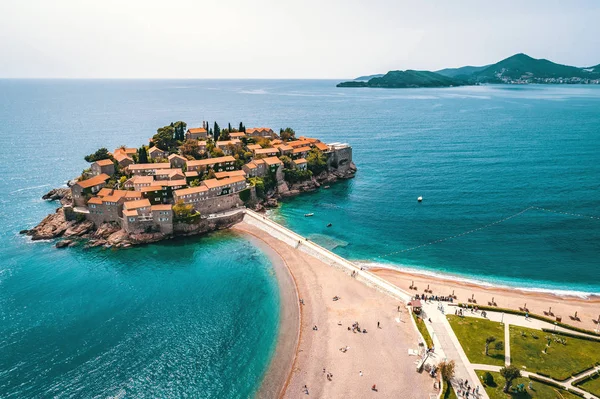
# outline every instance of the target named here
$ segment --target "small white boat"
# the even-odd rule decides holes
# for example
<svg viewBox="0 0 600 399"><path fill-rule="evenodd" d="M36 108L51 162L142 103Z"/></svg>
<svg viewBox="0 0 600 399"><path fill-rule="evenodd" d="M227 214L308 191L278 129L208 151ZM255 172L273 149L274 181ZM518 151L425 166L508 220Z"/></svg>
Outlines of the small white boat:
<svg viewBox="0 0 600 399"><path fill-rule="evenodd" d="M304 214L305 217L309 217L314 216L314 213L308 213Z"/></svg>
<svg viewBox="0 0 600 399"><path fill-rule="evenodd" d="M422 202L423 198L422 196L419 196L417 199L418 202Z"/></svg>

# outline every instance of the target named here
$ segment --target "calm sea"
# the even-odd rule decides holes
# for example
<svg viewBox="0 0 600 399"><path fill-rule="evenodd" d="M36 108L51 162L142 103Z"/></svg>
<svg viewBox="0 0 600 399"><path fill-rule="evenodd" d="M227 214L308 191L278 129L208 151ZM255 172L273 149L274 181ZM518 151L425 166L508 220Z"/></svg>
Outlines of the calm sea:
<svg viewBox="0 0 600 399"><path fill-rule="evenodd" d="M293 127L300 134L351 143L359 172L353 180L288 201L272 216L349 259L451 275L493 283L600 294L600 87L572 86L487 86L446 89L385 90L334 88L336 81L138 81L0 80L0 220L0 386L0 397L86 397L114 395L164 397L247 397L257 388L273 350L277 331L279 298L269 259L240 238L224 233L121 251L71 249L55 250L49 242L31 243L17 232L32 226L56 207L39 199L48 189L62 184L86 166L82 156L100 147L135 146L145 143L158 127L180 119L197 126L204 120L252 126Z"/></svg>

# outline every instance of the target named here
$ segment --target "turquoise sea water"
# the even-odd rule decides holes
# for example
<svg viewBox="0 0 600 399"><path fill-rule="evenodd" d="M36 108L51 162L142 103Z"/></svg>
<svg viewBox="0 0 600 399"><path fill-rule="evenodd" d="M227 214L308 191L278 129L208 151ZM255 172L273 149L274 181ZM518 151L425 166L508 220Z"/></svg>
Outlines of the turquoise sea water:
<svg viewBox="0 0 600 399"><path fill-rule="evenodd" d="M352 144L359 172L354 180L287 201L273 217L348 258L480 279L493 283L600 293L600 220L531 209L516 217L472 233L383 258L379 256L466 232L512 215L532 206L600 217L600 87L581 86L489 86L442 89L387 90L334 88L335 81L38 81L0 80L0 224L0 397L103 397L124 392L129 397L247 397L255 390L267 366L276 336L278 295L269 261L248 243L229 234L173 241L125 251L55 250L49 242L31 243L17 232L32 226L56 207L39 199L49 188L61 185L85 167L83 156L104 145L111 149L123 144L135 146L145 143L158 127L180 119L197 126L204 120L252 126L294 127L298 133ZM312 219L302 217L307 211L316 213Z"/></svg>

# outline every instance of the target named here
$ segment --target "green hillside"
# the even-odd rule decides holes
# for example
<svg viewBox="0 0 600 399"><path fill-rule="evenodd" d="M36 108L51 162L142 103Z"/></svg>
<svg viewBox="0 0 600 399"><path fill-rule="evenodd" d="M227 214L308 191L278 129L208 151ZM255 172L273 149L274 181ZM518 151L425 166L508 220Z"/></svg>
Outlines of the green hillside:
<svg viewBox="0 0 600 399"><path fill-rule="evenodd" d="M468 77L489 67L491 65L487 65L483 66L467 66L456 68L447 68L440 70L434 72L448 77L455 78Z"/></svg>
<svg viewBox="0 0 600 399"><path fill-rule="evenodd" d="M448 87L465 85L467 82L438 74L434 72L424 71L407 70L405 71L391 71L381 77L376 77L364 82L353 81L340 83L336 87L360 87L383 88L406 88L429 87Z"/></svg>

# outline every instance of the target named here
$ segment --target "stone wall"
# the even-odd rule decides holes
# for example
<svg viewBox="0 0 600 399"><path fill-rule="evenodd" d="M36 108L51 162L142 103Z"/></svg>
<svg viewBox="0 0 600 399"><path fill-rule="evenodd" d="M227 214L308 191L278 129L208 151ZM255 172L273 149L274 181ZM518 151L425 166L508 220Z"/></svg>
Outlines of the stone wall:
<svg viewBox="0 0 600 399"><path fill-rule="evenodd" d="M240 199L239 192L234 192L236 193L226 195L218 196L213 198L209 198L205 200L196 202L192 204L197 211L201 213L201 215L208 215L216 213L222 212L244 206L243 201Z"/></svg>
<svg viewBox="0 0 600 399"><path fill-rule="evenodd" d="M207 217L199 219L196 223L175 223L173 231L174 235L179 236L196 235L227 228L243 220L244 216L243 210L212 218Z"/></svg>
<svg viewBox="0 0 600 399"><path fill-rule="evenodd" d="M335 149L327 154L327 164L329 169L336 169L341 172L346 172L352 164L352 147L348 146L347 147L339 148Z"/></svg>
<svg viewBox="0 0 600 399"><path fill-rule="evenodd" d="M341 270L350 276L354 271L356 279L367 285L407 303L411 298L410 294L404 292L388 282L365 270L361 270L358 266L339 256L327 250L286 228L253 211L245 210L244 222L253 225L290 246L308 254L324 263Z"/></svg>

